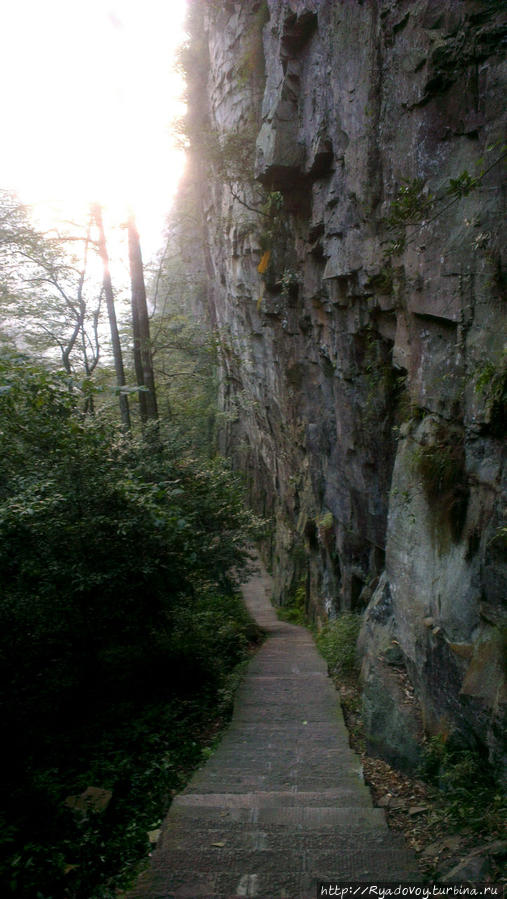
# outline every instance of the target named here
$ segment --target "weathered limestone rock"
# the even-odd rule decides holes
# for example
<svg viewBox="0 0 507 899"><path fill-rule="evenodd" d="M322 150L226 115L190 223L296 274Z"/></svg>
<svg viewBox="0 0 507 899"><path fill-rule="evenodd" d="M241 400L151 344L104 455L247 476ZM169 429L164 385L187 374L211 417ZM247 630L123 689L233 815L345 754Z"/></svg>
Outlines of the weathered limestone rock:
<svg viewBox="0 0 507 899"><path fill-rule="evenodd" d="M360 637L359 646L363 661L361 676L363 681L363 716L369 751L379 753L394 765L403 768L415 768L421 759L421 746L423 735L423 726L419 709L407 672L405 658L395 634L392 597L388 580L384 571L373 597L368 606L367 614Z"/></svg>
<svg viewBox="0 0 507 899"><path fill-rule="evenodd" d="M210 64L203 81L191 87L190 108L222 148L222 161L210 158L203 137L194 139L194 158L198 163L210 315L221 341L222 403L228 420L221 436L222 448L247 475L253 502L275 522L270 548L277 601L305 582L308 604L317 620L349 608L366 612L361 642L369 743L403 766L415 763L421 733L458 730L473 744L485 744L497 766L505 759L501 735L505 705L499 659L507 583L505 563L505 462L502 425L505 390L501 166L503 153L505 63L502 46L507 20L501 5L484 0L431 0L343 2L328 0L202 3L202 28ZM264 63L251 50L264 48Z"/></svg>

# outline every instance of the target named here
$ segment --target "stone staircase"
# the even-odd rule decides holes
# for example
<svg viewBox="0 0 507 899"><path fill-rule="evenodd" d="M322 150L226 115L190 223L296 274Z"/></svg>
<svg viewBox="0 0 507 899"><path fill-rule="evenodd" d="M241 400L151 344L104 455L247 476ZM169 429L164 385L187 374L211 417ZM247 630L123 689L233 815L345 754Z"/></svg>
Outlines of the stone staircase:
<svg viewBox="0 0 507 899"><path fill-rule="evenodd" d="M278 621L269 601L270 583L266 573L258 572L243 588L245 599L255 619L268 631L268 639L253 659L237 695L232 722L217 751L174 801L164 824L161 839L146 870L128 899L169 899L173 897L223 897L257 897L261 899L316 899L319 881L419 881L414 858L401 839L388 830L382 809L373 808L369 792L362 781L359 760L350 748L337 695L309 632L305 629Z"/></svg>

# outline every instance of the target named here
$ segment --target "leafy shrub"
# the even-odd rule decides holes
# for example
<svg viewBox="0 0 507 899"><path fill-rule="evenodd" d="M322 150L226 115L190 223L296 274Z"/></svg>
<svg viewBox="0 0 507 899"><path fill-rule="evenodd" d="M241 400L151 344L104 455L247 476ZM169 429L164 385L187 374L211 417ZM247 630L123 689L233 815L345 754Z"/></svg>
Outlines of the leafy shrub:
<svg viewBox="0 0 507 899"><path fill-rule="evenodd" d="M495 781L494 774L487 760L478 751L465 747L455 740L438 735L430 738L426 745L419 773L424 778L440 790L444 800L444 813L449 823L455 827L465 826L474 830L482 830L486 827L491 832L502 830L507 810L505 799Z"/></svg>
<svg viewBox="0 0 507 899"><path fill-rule="evenodd" d="M432 206L433 198L431 194L425 192L425 183L423 179L419 178L413 179L404 179L392 203L387 221L388 226L392 228L401 225L418 223Z"/></svg>
<svg viewBox="0 0 507 899"><path fill-rule="evenodd" d="M504 352L500 361L495 364L491 359L487 360L477 369L475 385L476 392L483 396L489 412L490 429L493 435L503 439L505 432L505 422L507 410L507 353Z"/></svg>
<svg viewBox="0 0 507 899"><path fill-rule="evenodd" d="M241 485L224 462L181 457L180 442L145 443L120 432L99 416L86 418L79 410L79 392L66 375L48 371L24 357L10 355L0 359L0 451L3 462L0 486L0 690L9 782L16 787L2 792L6 823L0 830L9 859L1 874L15 895L73 896L77 899L114 895L107 885L113 873L143 852L150 819L200 756L197 735L207 728L234 667L246 657L249 644L259 636L236 591L236 581L248 564L248 547L260 524L244 509ZM114 798L104 815L73 820L64 804L65 796L82 792L89 784L112 789ZM140 808L140 822L127 832Z"/></svg>
<svg viewBox="0 0 507 899"><path fill-rule="evenodd" d="M307 623L306 608L306 586L304 580L294 591L289 597L287 604L277 609L277 614L279 619L290 623L303 626Z"/></svg>
<svg viewBox="0 0 507 899"><path fill-rule="evenodd" d="M330 673L341 675L352 674L357 668L357 641L361 624L361 616L351 612L342 612L336 619L327 623L316 637L317 647L327 663Z"/></svg>

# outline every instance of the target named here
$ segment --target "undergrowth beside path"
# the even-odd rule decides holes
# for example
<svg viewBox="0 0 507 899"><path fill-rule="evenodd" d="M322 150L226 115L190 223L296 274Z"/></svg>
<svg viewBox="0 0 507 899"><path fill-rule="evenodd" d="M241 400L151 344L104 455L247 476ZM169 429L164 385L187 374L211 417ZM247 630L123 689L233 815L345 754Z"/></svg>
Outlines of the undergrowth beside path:
<svg viewBox="0 0 507 899"><path fill-rule="evenodd" d="M238 597L228 601L230 622L234 605L239 636L246 637L237 665L226 665L219 683L195 691L195 686L154 684L142 695L112 706L95 696L88 709L81 709L82 718L59 735L51 734L50 744L42 748L42 754L31 759L25 775L11 785L9 827L5 821L2 834L6 856L2 868L2 894L37 899L115 899L119 888L128 886L158 835L157 830L170 805L173 796L184 787L194 770L210 755L220 733L231 716L234 693L247 660L263 636L246 615ZM220 610L215 611L220 621Z"/></svg>
<svg viewBox="0 0 507 899"><path fill-rule="evenodd" d="M364 731L361 715L361 692L357 676L333 676L341 701L352 748L360 755L364 778L370 788L375 805L384 808L389 826L394 830L402 832L409 845L415 850L421 874L429 880L445 880L454 867L461 864L460 881L481 880L497 882L504 876L507 853L505 834L506 800L494 779L487 763L476 753L466 749L442 749L442 741L438 738L428 741L421 770L410 774L399 772L382 759L371 756L366 752ZM439 747L440 764L435 761L435 744Z"/></svg>
<svg viewBox="0 0 507 899"><path fill-rule="evenodd" d="M0 895L24 899L111 899L134 863L144 854L171 797L201 760L202 751L226 717L231 701L231 675L261 637L238 592L239 581L248 571L251 542L263 525L245 506L243 486L224 460L200 456L168 427L155 435L124 433L103 409L90 416L82 412L78 387L67 374L43 367L24 355L9 352L0 355L0 455L3 462L0 480L0 705L3 726L4 780L0 787Z"/></svg>
<svg viewBox="0 0 507 899"><path fill-rule="evenodd" d="M456 741L436 737L426 740L421 768L411 775L398 771L381 758L375 758L367 753L361 710L362 699L356 646L362 616L346 611L317 631L310 625L304 613L304 605L296 593L288 606L279 610L279 618L311 627L318 648L328 665L328 669L340 697L351 746L360 755L364 779L370 788L375 805L384 807L390 828L403 833L407 842L416 852L421 875L431 880L443 879L456 865L461 865L461 880L499 880L505 872L507 845L505 841L506 799L487 761L476 752Z"/></svg>

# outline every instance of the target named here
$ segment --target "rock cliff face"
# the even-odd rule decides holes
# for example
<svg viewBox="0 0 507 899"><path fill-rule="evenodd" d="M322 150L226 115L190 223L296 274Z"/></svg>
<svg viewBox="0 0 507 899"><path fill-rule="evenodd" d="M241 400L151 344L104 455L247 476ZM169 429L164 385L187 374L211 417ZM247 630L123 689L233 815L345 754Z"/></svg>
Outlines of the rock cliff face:
<svg viewBox="0 0 507 899"><path fill-rule="evenodd" d="M477 0L224 0L193 4L189 128L192 149L186 191L195 190L201 215L211 321L219 334L222 364L223 448L247 474L254 504L274 521L270 550L278 603L304 584L309 612L319 621L346 608L365 612L361 639L365 718L371 746L402 766L417 761L421 734L457 732L487 748L492 761L501 764L504 702L502 675L507 584L502 506L505 500L502 418L505 399L505 308L502 304L502 139L504 99L502 40L506 33L502 4Z"/></svg>

